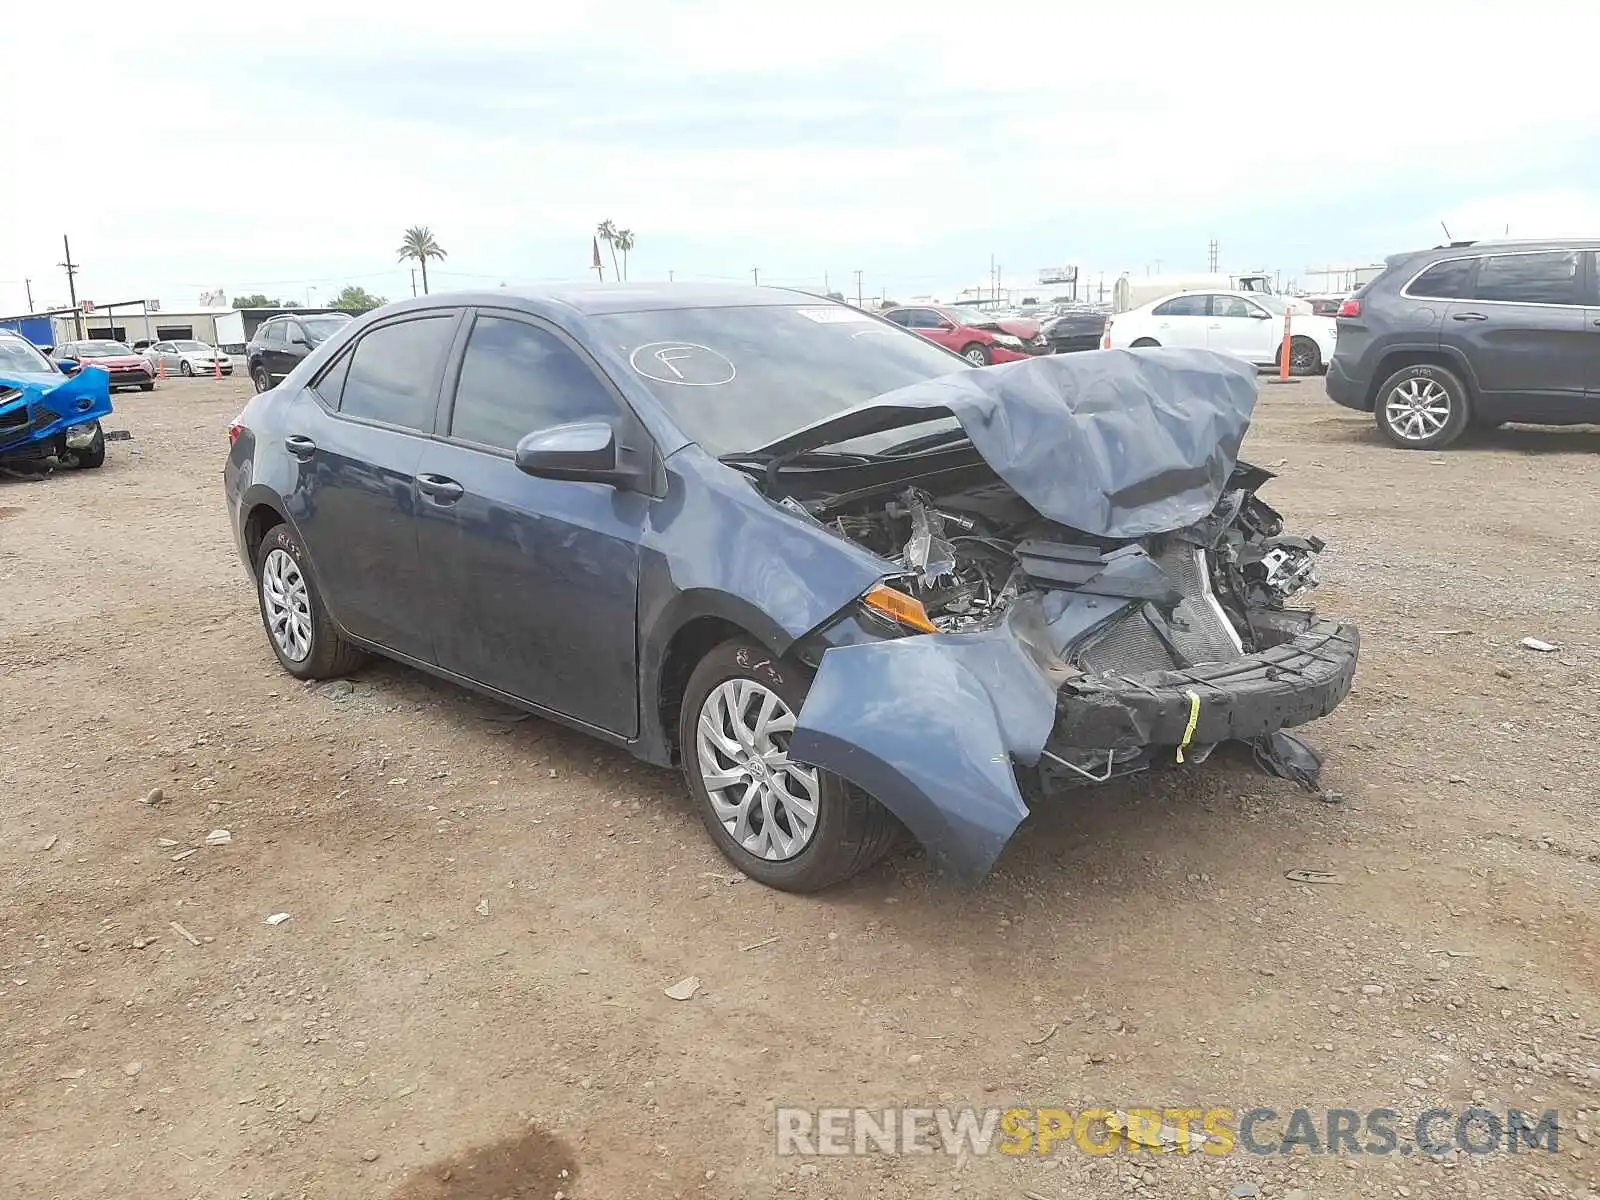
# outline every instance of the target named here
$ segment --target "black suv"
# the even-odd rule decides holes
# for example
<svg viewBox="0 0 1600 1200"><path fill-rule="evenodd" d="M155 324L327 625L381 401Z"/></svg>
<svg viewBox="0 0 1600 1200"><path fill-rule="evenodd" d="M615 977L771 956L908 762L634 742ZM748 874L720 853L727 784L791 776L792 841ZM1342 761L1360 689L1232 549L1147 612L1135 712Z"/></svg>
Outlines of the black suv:
<svg viewBox="0 0 1600 1200"><path fill-rule="evenodd" d="M1379 431L1394 445L1412 449L1436 449L1451 443L1469 427L1491 428L1504 423L1573 424L1600 421L1600 239L1534 242L1464 242L1387 258L1385 271L1339 309L1336 351L1326 377L1327 394L1341 405L1374 414Z"/></svg>
<svg viewBox="0 0 1600 1200"><path fill-rule="evenodd" d="M247 370L257 393L267 391L283 379L317 346L347 325L353 317L340 313L319 313L270 317L259 326L246 348Z"/></svg>

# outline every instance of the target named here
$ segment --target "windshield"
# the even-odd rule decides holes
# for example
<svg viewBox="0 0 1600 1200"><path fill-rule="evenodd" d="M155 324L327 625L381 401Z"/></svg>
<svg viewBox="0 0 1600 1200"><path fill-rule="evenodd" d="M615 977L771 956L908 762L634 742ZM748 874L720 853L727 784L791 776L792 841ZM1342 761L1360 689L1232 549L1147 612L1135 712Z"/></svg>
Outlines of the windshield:
<svg viewBox="0 0 1600 1200"><path fill-rule="evenodd" d="M594 323L686 435L715 455L748 452L889 391L940 376L971 369L964 361L918 336L845 305L810 305L678 309L599 316ZM869 453L908 439L906 429L851 441L849 448Z"/></svg>
<svg viewBox="0 0 1600 1200"><path fill-rule="evenodd" d="M175 348L178 352L203 352L207 351L211 348L200 341L192 340L182 340L172 343Z"/></svg>
<svg viewBox="0 0 1600 1200"><path fill-rule="evenodd" d="M311 344L318 345L339 330L352 319L347 316L329 315L301 317L300 322Z"/></svg>
<svg viewBox="0 0 1600 1200"><path fill-rule="evenodd" d="M55 373L55 369L43 353L30 343L18 338L0 337L0 373Z"/></svg>
<svg viewBox="0 0 1600 1200"><path fill-rule="evenodd" d="M133 351L123 343L111 341L97 341L93 342L78 343L77 354L79 358L90 358L133 355Z"/></svg>

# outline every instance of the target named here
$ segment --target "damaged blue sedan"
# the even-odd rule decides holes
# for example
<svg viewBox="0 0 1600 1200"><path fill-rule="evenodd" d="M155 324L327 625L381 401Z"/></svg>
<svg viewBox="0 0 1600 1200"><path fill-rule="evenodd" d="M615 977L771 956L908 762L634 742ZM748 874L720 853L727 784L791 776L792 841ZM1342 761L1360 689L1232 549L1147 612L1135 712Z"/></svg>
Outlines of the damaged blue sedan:
<svg viewBox="0 0 1600 1200"><path fill-rule="evenodd" d="M425 296L373 311L312 351L279 386L254 398L232 425L223 481L232 525L274 655L303 680L346 674L374 651L623 746L650 763L679 766L712 840L743 873L779 889L813 892L857 873L909 832L943 868L968 879L986 874L1031 807L1161 763L1194 770L1219 742L1247 742L1270 769L1312 785L1320 760L1287 730L1330 712L1350 691L1359 649L1355 627L1301 607L1322 542L1293 535L1257 493L1273 475L1237 459L1257 395L1253 368L1229 356L1177 349L1090 352L980 368L868 313L786 290L641 283Z"/></svg>
<svg viewBox="0 0 1600 1200"><path fill-rule="evenodd" d="M0 467L14 470L66 461L85 468L99 468L105 461L105 436L100 422L111 414L110 377L105 371L92 368L79 370L74 362L62 368L20 334L0 328Z"/></svg>

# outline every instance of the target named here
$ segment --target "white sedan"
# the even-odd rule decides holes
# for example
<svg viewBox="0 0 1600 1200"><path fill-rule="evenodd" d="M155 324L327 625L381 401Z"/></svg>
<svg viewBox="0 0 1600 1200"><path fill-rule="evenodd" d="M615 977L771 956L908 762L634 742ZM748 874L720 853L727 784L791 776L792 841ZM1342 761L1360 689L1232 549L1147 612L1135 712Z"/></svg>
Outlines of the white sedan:
<svg viewBox="0 0 1600 1200"><path fill-rule="evenodd" d="M167 374L176 374L185 376L202 375L210 376L217 372L219 365L221 375L232 375L232 360L216 348L197 340L185 339L156 342L142 352L154 375L165 362Z"/></svg>
<svg viewBox="0 0 1600 1200"><path fill-rule="evenodd" d="M1284 335L1285 306L1281 298L1263 293L1219 292L1184 292L1163 297L1143 306L1114 316L1108 324L1103 344L1107 349L1163 345L1211 349L1234 354L1261 367L1277 368ZM1335 350L1336 322L1331 318L1296 312L1290 318L1290 370L1293 375L1314 375L1325 369Z"/></svg>

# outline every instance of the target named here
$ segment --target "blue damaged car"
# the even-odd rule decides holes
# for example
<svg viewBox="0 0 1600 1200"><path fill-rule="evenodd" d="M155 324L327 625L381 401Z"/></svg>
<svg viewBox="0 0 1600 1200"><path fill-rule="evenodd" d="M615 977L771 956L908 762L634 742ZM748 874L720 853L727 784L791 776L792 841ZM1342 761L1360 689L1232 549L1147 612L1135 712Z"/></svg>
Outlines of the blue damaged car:
<svg viewBox="0 0 1600 1200"><path fill-rule="evenodd" d="M1294 536L1257 493L1273 476L1236 458L1256 401L1255 369L1237 358L1189 349L1095 351L981 368L867 312L782 289L601 284L418 297L363 315L320 345L233 421L223 479L230 520L272 650L285 670L304 680L345 674L374 651L623 746L649 762L680 767L710 838L743 873L779 889L814 891L859 872L907 831L956 876L983 876L1032 807L1159 764L1195 770L1219 742L1247 742L1267 768L1313 786L1321 759L1287 730L1328 713L1348 694L1357 662L1357 630L1293 604L1314 582L1319 539Z"/></svg>
<svg viewBox="0 0 1600 1200"><path fill-rule="evenodd" d="M23 336L0 328L0 467L12 468L48 460L71 461L84 468L99 468L105 461L105 436L100 422L112 412L109 374L94 367L79 369L76 363L56 364Z"/></svg>

